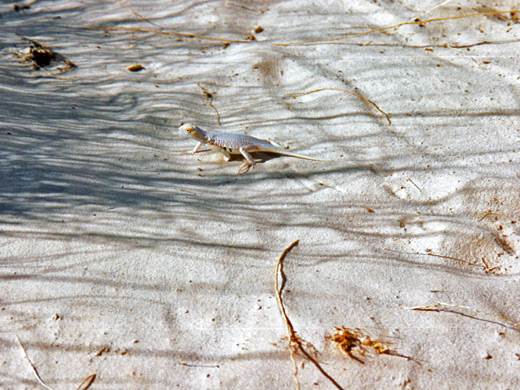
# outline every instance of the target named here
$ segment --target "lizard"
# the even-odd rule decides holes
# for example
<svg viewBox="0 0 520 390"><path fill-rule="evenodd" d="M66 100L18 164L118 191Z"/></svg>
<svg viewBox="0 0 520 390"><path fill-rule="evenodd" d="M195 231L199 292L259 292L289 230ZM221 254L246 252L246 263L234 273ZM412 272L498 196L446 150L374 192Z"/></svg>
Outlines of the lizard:
<svg viewBox="0 0 520 390"><path fill-rule="evenodd" d="M288 152L275 142L257 138L249 135L224 132L206 131L189 123L181 125L179 130L188 132L198 142L190 154L212 150L221 154L226 161L230 160L232 154L241 154L245 159L245 163L238 169L238 174L242 174L248 172L250 168L255 166L256 162L250 153L257 152L265 152L314 161L325 161ZM208 144L212 149L199 150L204 144Z"/></svg>

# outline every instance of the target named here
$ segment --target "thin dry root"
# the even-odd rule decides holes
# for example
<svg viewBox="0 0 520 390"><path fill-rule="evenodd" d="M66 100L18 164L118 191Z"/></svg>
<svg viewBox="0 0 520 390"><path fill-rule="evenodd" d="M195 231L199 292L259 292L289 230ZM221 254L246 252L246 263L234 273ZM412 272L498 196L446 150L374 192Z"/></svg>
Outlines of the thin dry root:
<svg viewBox="0 0 520 390"><path fill-rule="evenodd" d="M302 341L298 336L289 318L284 305L282 294L286 284L287 278L283 270L283 261L292 248L298 244L299 240L296 240L284 250L277 263L275 275L275 291L280 311L283 317L287 330L291 355L291 359L293 363L294 371L294 379L298 390L301 388L299 381L297 377L298 371L294 356L299 350L303 355L303 356L313 363L320 372L326 378L339 390L344 390L339 383L327 373L317 360L312 356L312 352L308 352L304 346ZM281 279L281 284L279 283L279 279Z"/></svg>

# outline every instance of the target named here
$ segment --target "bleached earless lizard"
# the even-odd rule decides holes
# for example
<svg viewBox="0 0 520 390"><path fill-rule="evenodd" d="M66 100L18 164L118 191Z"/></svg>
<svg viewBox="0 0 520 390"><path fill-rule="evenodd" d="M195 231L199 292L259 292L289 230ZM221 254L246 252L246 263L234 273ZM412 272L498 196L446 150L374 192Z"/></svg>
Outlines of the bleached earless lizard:
<svg viewBox="0 0 520 390"><path fill-rule="evenodd" d="M260 152L273 153L303 159L315 161L325 161L288 152L279 145L271 141L261 139L244 134L240 134L224 132L206 131L197 126L187 123L178 128L181 131L186 131L198 142L190 154L212 150L221 154L226 161L229 161L232 154L241 154L246 160L243 165L239 168L238 174L246 173L252 166L255 166L256 162L250 153ZM199 150L204 144L208 144L211 149Z"/></svg>

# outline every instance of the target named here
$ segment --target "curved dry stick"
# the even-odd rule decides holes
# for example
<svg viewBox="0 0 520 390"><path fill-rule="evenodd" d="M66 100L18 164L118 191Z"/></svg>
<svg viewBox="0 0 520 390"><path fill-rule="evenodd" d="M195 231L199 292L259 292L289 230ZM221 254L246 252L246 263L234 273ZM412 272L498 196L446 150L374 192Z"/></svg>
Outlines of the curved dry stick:
<svg viewBox="0 0 520 390"><path fill-rule="evenodd" d="M217 117L217 121L218 125L221 125L221 120L219 112L213 103L213 94L216 92L211 93L204 88L200 83L197 83L197 84L201 89L205 95L208 100L208 105L213 108L213 109L216 113Z"/></svg>
<svg viewBox="0 0 520 390"><path fill-rule="evenodd" d="M520 12L520 10L509 10L507 11L495 11L476 13L454 16L438 18L434 18L423 20L403 22L392 26L387 26L369 30L362 33L327 39L319 39L304 41L284 43L272 43L273 45L280 46L284 46L299 45L313 43L322 43L339 41L346 39L357 38L377 32L399 28L406 25L415 25L441 21L458 19L477 16L482 16L503 14L507 13L514 14Z"/></svg>
<svg viewBox="0 0 520 390"><path fill-rule="evenodd" d="M442 302L439 302L431 305L408 308L409 310L420 311L445 312L448 313L458 314L462 316L481 321L495 324L520 332L520 323L515 322L501 315L493 313L481 311L468 306L451 304ZM496 318L497 320L485 318L486 316ZM462 310L467 310L471 313L464 313ZM478 314L484 316L484 318L477 317ZM498 321L498 320L505 322L505 324ZM462 309L459 311L455 309ZM470 312L476 313L474 315Z"/></svg>
<svg viewBox="0 0 520 390"><path fill-rule="evenodd" d="M183 33L171 30L170 31L162 30L145 29L132 27L92 27L76 26L76 28L87 30L108 31L125 31L134 32L151 33L167 35L174 35L182 37L193 38L198 38L202 39L218 41L228 43L250 43L250 40L237 40L221 38L209 36L200 35L189 33Z"/></svg>
<svg viewBox="0 0 520 390"><path fill-rule="evenodd" d="M296 246L300 240L296 240L286 248L278 260L276 268L275 281L275 289L280 311L284 319L286 325L289 338L289 346L292 347L294 344L308 360L309 359L317 368L338 390L344 390L321 366L305 349L293 326L288 316L283 303L282 295L287 279L283 271L283 261L292 248ZM300 384L297 377L298 370L294 358L294 350L291 348L291 358L295 371L294 376L298 389L300 389ZM279 283L279 275L282 281L281 286Z"/></svg>
<svg viewBox="0 0 520 390"><path fill-rule="evenodd" d="M17 340L23 351L25 356L31 367L39 383L48 390L54 390L54 389L45 384L39 374L36 368L29 357L27 352L19 337L17 336L16 335Z"/></svg>
<svg viewBox="0 0 520 390"><path fill-rule="evenodd" d="M136 11L130 6L126 4L123 0L117 0L121 6L126 8L128 9L135 15L142 20L150 24L160 28L162 29L165 28L161 26L155 23L154 23L147 18Z"/></svg>
<svg viewBox="0 0 520 390"><path fill-rule="evenodd" d="M361 99L365 102L375 107L378 111L384 115L390 126L391 122L390 115L381 109L380 108L376 103L366 98L360 94L346 89L340 88L331 87L329 88L322 88L310 91L304 92L290 93L283 96L284 98L287 97L292 96L303 95L329 90L334 90L349 93L360 98Z"/></svg>

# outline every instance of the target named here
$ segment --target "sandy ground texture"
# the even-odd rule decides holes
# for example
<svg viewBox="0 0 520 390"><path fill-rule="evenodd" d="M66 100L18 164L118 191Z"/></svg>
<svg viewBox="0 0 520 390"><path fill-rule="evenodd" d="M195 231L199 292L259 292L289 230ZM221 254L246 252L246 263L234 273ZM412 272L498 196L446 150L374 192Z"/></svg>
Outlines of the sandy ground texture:
<svg viewBox="0 0 520 390"><path fill-rule="evenodd" d="M0 389L37 389L57 389L520 389L520 59L520 16L513 1L220 1L105 1L41 0L22 3L2 1L0 11ZM236 175L242 159L224 162L215 154L185 155L196 143L177 129L182 122L192 122L206 129L243 133L280 142L294 152L329 161L317 162L268 155L245 175ZM297 239L299 243L282 254Z"/></svg>

